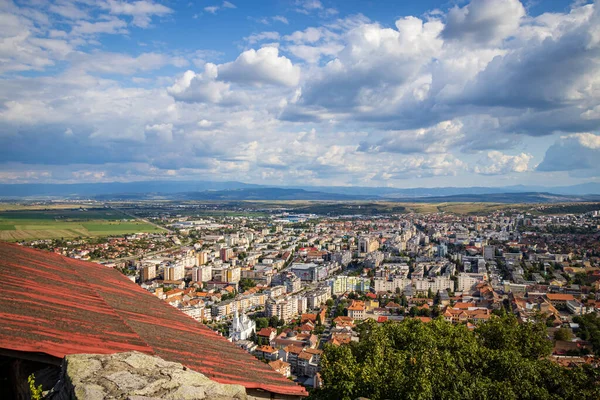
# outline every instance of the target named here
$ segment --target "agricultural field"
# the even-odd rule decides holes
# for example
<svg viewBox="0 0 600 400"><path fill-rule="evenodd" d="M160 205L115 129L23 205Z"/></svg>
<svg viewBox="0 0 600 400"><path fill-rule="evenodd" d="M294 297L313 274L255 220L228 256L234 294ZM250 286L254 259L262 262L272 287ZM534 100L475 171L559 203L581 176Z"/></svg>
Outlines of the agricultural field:
<svg viewBox="0 0 600 400"><path fill-rule="evenodd" d="M147 223L134 220L130 217L116 210L103 208L53 209L42 210L22 209L0 211L0 240L10 241L63 238L120 235L139 232L161 232L159 228Z"/></svg>

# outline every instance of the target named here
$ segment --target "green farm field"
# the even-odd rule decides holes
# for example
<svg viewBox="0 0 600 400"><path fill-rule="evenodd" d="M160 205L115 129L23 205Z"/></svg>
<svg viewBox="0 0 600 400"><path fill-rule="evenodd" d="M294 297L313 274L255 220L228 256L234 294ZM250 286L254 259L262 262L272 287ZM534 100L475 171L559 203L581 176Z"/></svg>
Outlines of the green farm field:
<svg viewBox="0 0 600 400"><path fill-rule="evenodd" d="M111 209L99 208L95 209L60 209L38 210L13 210L0 212L0 240L11 241L62 238L120 235L139 232L161 232L159 228L147 223L136 221L118 211Z"/></svg>

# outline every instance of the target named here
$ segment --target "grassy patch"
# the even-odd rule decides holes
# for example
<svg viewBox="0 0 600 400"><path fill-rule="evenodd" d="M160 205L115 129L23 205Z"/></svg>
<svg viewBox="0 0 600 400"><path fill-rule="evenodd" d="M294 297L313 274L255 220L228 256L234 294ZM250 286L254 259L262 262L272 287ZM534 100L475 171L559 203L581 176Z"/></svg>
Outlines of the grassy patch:
<svg viewBox="0 0 600 400"><path fill-rule="evenodd" d="M161 230L153 225L142 222L132 221L130 217L111 209L97 208L99 209L63 209L41 210L13 210L0 212L0 240L9 241L66 238L119 235L141 232L160 232Z"/></svg>
<svg viewBox="0 0 600 400"><path fill-rule="evenodd" d="M160 229L152 225L140 222L114 222L109 223L97 222L91 222L89 223L82 223L83 227L91 233L102 233L111 234L124 233L147 232L160 232Z"/></svg>

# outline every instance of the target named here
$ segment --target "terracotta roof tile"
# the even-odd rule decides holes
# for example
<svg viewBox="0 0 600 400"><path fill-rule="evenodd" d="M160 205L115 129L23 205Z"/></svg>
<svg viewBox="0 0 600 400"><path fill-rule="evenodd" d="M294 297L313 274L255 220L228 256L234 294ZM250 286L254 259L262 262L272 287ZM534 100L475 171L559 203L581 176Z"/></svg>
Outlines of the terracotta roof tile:
<svg viewBox="0 0 600 400"><path fill-rule="evenodd" d="M116 270L93 263L67 258L54 253L40 251L12 244L0 243L0 278L4 283L0 296L0 348L18 351L44 353L61 358L68 354L87 353L108 354L133 350L158 355L167 360L179 362L221 383L230 383L287 395L307 395L305 389L275 372L268 366L185 314L180 312L135 284Z"/></svg>

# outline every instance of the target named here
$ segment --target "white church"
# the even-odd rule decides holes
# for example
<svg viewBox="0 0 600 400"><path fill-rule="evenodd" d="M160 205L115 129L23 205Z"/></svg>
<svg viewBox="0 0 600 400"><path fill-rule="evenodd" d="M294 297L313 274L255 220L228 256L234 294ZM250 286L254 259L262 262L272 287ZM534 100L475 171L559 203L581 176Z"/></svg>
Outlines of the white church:
<svg viewBox="0 0 600 400"><path fill-rule="evenodd" d="M256 325L254 321L250 319L242 312L241 319L237 310L235 310L234 316L232 324L230 331L229 340L233 342L244 340L248 340L256 330Z"/></svg>

